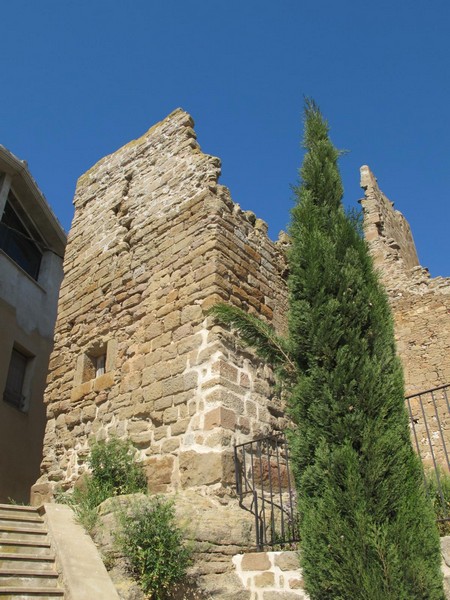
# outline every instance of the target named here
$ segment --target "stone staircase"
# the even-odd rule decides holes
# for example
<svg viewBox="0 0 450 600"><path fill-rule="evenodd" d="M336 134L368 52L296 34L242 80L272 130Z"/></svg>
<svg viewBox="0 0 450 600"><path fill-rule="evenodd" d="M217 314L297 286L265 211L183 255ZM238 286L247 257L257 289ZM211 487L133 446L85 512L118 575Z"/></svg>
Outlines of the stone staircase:
<svg viewBox="0 0 450 600"><path fill-rule="evenodd" d="M46 524L37 509L30 507L0 504L0 600L17 600L27 599L52 600L64 598L64 591L61 586L55 564L55 557L48 538Z"/></svg>

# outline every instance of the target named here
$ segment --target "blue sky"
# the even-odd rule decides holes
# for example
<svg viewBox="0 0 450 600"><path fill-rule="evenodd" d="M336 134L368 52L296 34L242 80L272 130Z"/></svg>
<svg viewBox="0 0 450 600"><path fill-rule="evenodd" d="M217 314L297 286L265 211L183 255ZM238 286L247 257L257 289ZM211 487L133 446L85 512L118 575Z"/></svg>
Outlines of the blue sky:
<svg viewBox="0 0 450 600"><path fill-rule="evenodd" d="M2 5L0 124L0 143L25 160L66 231L73 215L72 200L77 178L102 157L140 135L180 105L194 117L202 151L222 158L222 184L229 186L234 200L268 222L272 239L288 224L292 198L291 185L296 183L303 152L300 147L303 96L313 96L330 123L332 141L349 152L340 160L347 206L355 206L362 193L359 187L359 166L368 164L377 177L381 188L411 224L421 264L429 268L432 275L450 276L449 246L450 134L450 3L446 0L380 0L368 3L357 0L239 0L127 0L15 0Z"/></svg>

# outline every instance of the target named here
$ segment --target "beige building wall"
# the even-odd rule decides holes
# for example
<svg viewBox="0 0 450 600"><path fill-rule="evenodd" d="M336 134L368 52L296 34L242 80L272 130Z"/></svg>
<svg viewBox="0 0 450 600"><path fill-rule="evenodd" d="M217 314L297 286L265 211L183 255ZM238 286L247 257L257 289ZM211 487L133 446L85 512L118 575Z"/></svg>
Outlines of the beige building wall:
<svg viewBox="0 0 450 600"><path fill-rule="evenodd" d="M43 399L49 357L52 346L51 340L43 338L38 332L27 333L17 323L15 308L0 299L0 321L2 325L0 351L0 390L4 391L12 350L15 346L33 356L28 369L25 394L27 404L26 411L22 412L15 407L0 400L0 502L5 502L11 499L18 502L28 502L31 487L39 473L39 469L42 456L42 445L45 426L45 410Z"/></svg>
<svg viewBox="0 0 450 600"><path fill-rule="evenodd" d="M65 235L24 164L4 148L0 148L0 298L0 502L11 500L19 502L29 502L30 488L39 474L46 418L43 397L53 336L59 286L62 279L62 255L65 243ZM38 275L33 279L10 255L11 248L6 242L6 237L11 231L2 219L8 197L12 193L25 221L33 229L31 235L38 232L42 257ZM11 358L14 349L28 358L22 389L23 401L19 407L7 400L6 390Z"/></svg>

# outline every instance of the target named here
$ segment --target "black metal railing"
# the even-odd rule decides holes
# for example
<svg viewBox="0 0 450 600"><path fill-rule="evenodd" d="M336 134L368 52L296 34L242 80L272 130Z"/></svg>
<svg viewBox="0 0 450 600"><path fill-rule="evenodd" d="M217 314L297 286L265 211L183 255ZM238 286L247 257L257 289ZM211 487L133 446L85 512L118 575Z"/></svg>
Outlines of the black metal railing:
<svg viewBox="0 0 450 600"><path fill-rule="evenodd" d="M256 540L257 549L261 551L266 547L284 546L298 541L298 530L295 512L296 502L293 481L289 466L288 444L284 435L280 434L257 439L250 442L234 446L234 453L237 494L241 507L251 512L255 517Z"/></svg>
<svg viewBox="0 0 450 600"><path fill-rule="evenodd" d="M296 515L296 499L292 476L289 465L289 453L287 441L282 433L261 438L235 446L234 451L236 486L240 506L253 514L255 519L256 545L260 551L267 547L283 546L296 543L299 539L298 523ZM448 384L405 397L409 414L412 440L418 455L424 466L426 488L434 505L441 533L450 533L450 384Z"/></svg>
<svg viewBox="0 0 450 600"><path fill-rule="evenodd" d="M449 456L450 450L450 385L441 386L408 396L406 400L410 419L410 424L413 443L417 452L423 463L425 474L425 483L429 494L438 514L438 522L443 523L450 521L450 482L449 478L450 468Z"/></svg>

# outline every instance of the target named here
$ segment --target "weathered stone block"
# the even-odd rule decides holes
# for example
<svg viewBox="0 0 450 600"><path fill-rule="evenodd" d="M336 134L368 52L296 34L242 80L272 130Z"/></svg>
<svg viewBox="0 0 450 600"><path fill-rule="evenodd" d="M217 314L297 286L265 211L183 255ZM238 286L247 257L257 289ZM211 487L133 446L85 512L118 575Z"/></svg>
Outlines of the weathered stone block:
<svg viewBox="0 0 450 600"><path fill-rule="evenodd" d="M295 590L300 589L304 589L304 583L303 579L299 578L290 578L288 581L289 588Z"/></svg>
<svg viewBox="0 0 450 600"><path fill-rule="evenodd" d="M180 447L180 439L178 438L170 438L170 439L163 441L161 447L161 453L166 454L174 452Z"/></svg>
<svg viewBox="0 0 450 600"><path fill-rule="evenodd" d="M174 457L170 455L162 457L151 457L146 460L145 465L148 487L148 491L151 493L158 493L165 492L171 484L174 462Z"/></svg>
<svg viewBox="0 0 450 600"><path fill-rule="evenodd" d="M190 418L187 418L183 419L179 419L174 423L171 426L171 434L175 436L181 435L181 434L185 433L188 427L190 422Z"/></svg>
<svg viewBox="0 0 450 600"><path fill-rule="evenodd" d="M182 486L186 488L197 486L208 485L216 483L232 483L234 480L234 467L232 453L208 452L202 452L188 451L180 453L179 457L180 479Z"/></svg>
<svg viewBox="0 0 450 600"><path fill-rule="evenodd" d="M87 394L93 389L93 381L91 380L73 388L71 392L71 400L76 401L80 399Z"/></svg>
<svg viewBox="0 0 450 600"><path fill-rule="evenodd" d="M168 424L176 422L178 418L179 412L178 408L176 407L170 407L163 411L163 422L164 424Z"/></svg>
<svg viewBox="0 0 450 600"><path fill-rule="evenodd" d="M282 553L275 555L275 565L279 567L281 570L286 571L296 570L299 569L299 562L298 553L291 551L283 551Z"/></svg>
<svg viewBox="0 0 450 600"><path fill-rule="evenodd" d="M271 568L271 562L266 552L262 552L254 553L244 553L241 564L241 569L245 571L265 571Z"/></svg>
<svg viewBox="0 0 450 600"><path fill-rule="evenodd" d="M215 427L222 427L230 430L234 430L236 425L236 415L234 411L222 407L218 407L207 413L204 418L204 429L209 430Z"/></svg>
<svg viewBox="0 0 450 600"><path fill-rule="evenodd" d="M261 588L267 587L271 587L274 585L275 581L274 573L265 571L267 572L260 573L262 574L255 575L254 579L254 583L256 587Z"/></svg>
<svg viewBox="0 0 450 600"><path fill-rule="evenodd" d="M111 387L114 383L115 372L108 372L94 379L93 386L94 391L100 391Z"/></svg>
<svg viewBox="0 0 450 600"><path fill-rule="evenodd" d="M238 370L234 366L223 360L217 360L212 366L212 372L220 375L229 380L233 382L238 382Z"/></svg>

